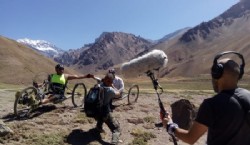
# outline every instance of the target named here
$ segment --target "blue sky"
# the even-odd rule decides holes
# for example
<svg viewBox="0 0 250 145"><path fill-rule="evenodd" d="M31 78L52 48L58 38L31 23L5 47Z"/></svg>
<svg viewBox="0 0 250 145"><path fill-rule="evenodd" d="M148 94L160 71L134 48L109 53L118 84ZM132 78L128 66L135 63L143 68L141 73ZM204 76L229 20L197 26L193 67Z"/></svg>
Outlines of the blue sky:
<svg viewBox="0 0 250 145"><path fill-rule="evenodd" d="M36 40L39 39L48 41L65 50L80 48L85 44L92 43L99 37L102 32L121 32L130 33L148 39L156 40L161 38L170 33L182 28L195 26L202 22L210 20L222 13L238 2L240 0L155 0L0 0L0 35L13 39L27 38Z"/></svg>

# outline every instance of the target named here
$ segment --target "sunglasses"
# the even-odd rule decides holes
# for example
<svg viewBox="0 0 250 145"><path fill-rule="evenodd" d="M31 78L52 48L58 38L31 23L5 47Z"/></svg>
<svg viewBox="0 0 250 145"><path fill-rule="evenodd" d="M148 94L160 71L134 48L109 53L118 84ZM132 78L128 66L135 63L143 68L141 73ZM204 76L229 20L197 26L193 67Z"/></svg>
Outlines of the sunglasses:
<svg viewBox="0 0 250 145"><path fill-rule="evenodd" d="M64 70L64 68L56 68L59 70Z"/></svg>

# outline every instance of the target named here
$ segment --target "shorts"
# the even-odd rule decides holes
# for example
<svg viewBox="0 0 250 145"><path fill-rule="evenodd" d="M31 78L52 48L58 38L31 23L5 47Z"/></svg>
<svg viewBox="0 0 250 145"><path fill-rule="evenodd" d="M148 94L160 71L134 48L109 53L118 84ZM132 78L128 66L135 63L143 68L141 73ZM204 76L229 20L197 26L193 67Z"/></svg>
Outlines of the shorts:
<svg viewBox="0 0 250 145"><path fill-rule="evenodd" d="M63 96L65 95L63 94L50 93L47 95L52 95L53 99L51 100L54 104L55 103L62 101L67 97Z"/></svg>

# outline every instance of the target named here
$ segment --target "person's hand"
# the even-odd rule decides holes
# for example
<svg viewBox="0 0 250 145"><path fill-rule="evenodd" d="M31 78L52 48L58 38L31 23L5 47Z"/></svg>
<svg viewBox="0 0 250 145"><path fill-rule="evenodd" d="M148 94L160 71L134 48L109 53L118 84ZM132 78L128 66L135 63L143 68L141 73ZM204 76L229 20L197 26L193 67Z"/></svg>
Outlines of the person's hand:
<svg viewBox="0 0 250 145"><path fill-rule="evenodd" d="M33 86L37 88L38 88L38 83L34 81L33 82Z"/></svg>
<svg viewBox="0 0 250 145"><path fill-rule="evenodd" d="M162 119L163 127L166 128L167 126L167 124L172 123L173 123L172 119L169 113L167 111L167 116L160 116L164 119Z"/></svg>
<svg viewBox="0 0 250 145"><path fill-rule="evenodd" d="M175 135L174 131L175 133L175 131L178 127L179 126L175 123L173 121L170 115L169 114L170 113L166 113L168 114L167 116L163 118L162 123L163 123L163 127L167 129L167 132L171 135Z"/></svg>
<svg viewBox="0 0 250 145"><path fill-rule="evenodd" d="M45 79L43 83L46 84L50 82L46 79L46 81Z"/></svg>
<svg viewBox="0 0 250 145"><path fill-rule="evenodd" d="M90 74L86 74L88 75L85 77L90 78L94 78L94 75Z"/></svg>
<svg viewBox="0 0 250 145"><path fill-rule="evenodd" d="M116 89L113 83L111 86L111 87L117 91L119 91L117 88Z"/></svg>

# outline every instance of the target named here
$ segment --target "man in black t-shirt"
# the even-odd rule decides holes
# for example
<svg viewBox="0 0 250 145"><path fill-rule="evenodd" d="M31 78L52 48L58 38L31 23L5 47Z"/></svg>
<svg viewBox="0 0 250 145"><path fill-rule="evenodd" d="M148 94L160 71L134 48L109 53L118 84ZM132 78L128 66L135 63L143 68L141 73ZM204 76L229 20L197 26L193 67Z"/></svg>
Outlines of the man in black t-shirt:
<svg viewBox="0 0 250 145"><path fill-rule="evenodd" d="M208 131L207 138L207 145L250 145L250 125L246 123L246 116L249 116L250 102L250 92L245 89L238 88L237 84L243 73L238 64L234 61L225 57L217 62L222 66L221 76L217 77L212 76L212 82L214 90L217 94L213 97L204 100L200 107L196 118L193 124L189 130L180 129L177 124L173 123L169 114L163 121L164 126L167 126L168 133L174 135L183 141L193 145L204 133Z"/></svg>

